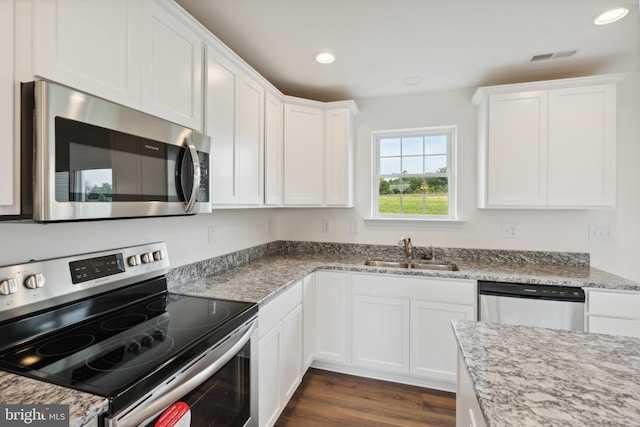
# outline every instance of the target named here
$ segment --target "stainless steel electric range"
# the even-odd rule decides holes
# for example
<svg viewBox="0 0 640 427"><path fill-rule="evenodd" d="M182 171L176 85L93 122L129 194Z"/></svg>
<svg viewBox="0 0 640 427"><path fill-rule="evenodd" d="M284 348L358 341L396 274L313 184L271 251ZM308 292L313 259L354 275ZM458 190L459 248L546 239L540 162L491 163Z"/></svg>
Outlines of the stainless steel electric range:
<svg viewBox="0 0 640 427"><path fill-rule="evenodd" d="M101 417L100 424L107 427L169 425L220 426L257 425L257 304L251 303L193 297L168 292L166 275L170 267L166 246L163 242L35 262L0 268L0 369L104 397L110 402L108 412Z"/></svg>

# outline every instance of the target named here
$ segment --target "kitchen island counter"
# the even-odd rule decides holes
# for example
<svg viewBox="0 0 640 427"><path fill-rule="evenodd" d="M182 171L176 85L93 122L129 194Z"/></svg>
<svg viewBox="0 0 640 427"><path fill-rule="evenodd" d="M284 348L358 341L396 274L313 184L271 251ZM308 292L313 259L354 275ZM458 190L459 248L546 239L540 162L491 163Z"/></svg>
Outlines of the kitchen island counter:
<svg viewBox="0 0 640 427"><path fill-rule="evenodd" d="M455 320L453 326L465 367L470 377L477 400L488 426L539 426L543 425L564 426L591 426L602 425L627 427L640 426L640 339L598 334L594 334L461 320Z"/></svg>

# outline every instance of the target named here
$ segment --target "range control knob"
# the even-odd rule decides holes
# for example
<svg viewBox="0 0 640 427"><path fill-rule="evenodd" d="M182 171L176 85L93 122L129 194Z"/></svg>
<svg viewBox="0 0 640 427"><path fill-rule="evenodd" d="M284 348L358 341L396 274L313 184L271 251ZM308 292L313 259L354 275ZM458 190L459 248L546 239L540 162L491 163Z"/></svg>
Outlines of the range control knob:
<svg viewBox="0 0 640 427"><path fill-rule="evenodd" d="M128 344L127 349L127 350L129 353L133 353L135 354L139 353L142 348L142 344L138 341L137 340L133 340Z"/></svg>
<svg viewBox="0 0 640 427"><path fill-rule="evenodd" d="M151 347L154 341L154 337L153 336L149 334L145 334L141 339L141 342L142 346L147 347Z"/></svg>
<svg viewBox="0 0 640 427"><path fill-rule="evenodd" d="M46 279L44 275L40 273L36 273L27 277L24 283L25 287L29 288L30 289L42 288L45 284L46 283Z"/></svg>
<svg viewBox="0 0 640 427"><path fill-rule="evenodd" d="M137 256L133 255L134 256L129 256L127 259L127 264L132 267L133 267L139 264L139 261Z"/></svg>
<svg viewBox="0 0 640 427"><path fill-rule="evenodd" d="M153 258L155 261L159 261L164 259L165 257L164 251L160 250L158 250L153 252Z"/></svg>
<svg viewBox="0 0 640 427"><path fill-rule="evenodd" d="M151 253L143 253L141 256L141 262L145 264L153 262L153 254Z"/></svg>
<svg viewBox="0 0 640 427"><path fill-rule="evenodd" d="M163 330L159 329L156 329L152 334L154 340L159 341L161 342L165 340L166 334Z"/></svg>
<svg viewBox="0 0 640 427"><path fill-rule="evenodd" d="M13 278L9 278L0 281L0 295L8 295L17 293L18 289L18 283L17 279Z"/></svg>

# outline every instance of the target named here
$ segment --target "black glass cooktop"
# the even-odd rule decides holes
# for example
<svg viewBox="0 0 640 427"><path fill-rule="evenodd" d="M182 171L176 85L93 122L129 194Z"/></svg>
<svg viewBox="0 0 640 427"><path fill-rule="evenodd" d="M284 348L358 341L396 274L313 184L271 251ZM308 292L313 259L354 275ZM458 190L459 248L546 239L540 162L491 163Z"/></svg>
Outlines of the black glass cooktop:
<svg viewBox="0 0 640 427"><path fill-rule="evenodd" d="M4 351L0 356L0 368L6 370L110 398L149 386L211 346L245 322L257 312L257 306L252 303L208 299L163 292L124 306L123 295L109 295L100 300L85 301L57 312L47 313L39 317L38 324L49 318L50 323L66 324L60 317L78 318L84 313L87 320L75 323ZM12 327L29 328L28 318L22 325L17 324ZM2 327L3 331L10 331L11 325Z"/></svg>

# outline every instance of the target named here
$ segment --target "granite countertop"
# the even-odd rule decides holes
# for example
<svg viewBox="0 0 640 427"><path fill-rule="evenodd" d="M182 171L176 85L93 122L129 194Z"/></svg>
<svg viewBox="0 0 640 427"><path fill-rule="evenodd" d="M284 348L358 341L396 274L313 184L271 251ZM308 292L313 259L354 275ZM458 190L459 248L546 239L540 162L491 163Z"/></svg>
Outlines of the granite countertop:
<svg viewBox="0 0 640 427"><path fill-rule="evenodd" d="M10 373L0 371L0 403L5 404L22 404L26 405L39 404L62 404L69 405L69 427L81 427L92 421L95 417L108 410L108 402L105 398L81 392Z"/></svg>
<svg viewBox="0 0 640 427"><path fill-rule="evenodd" d="M459 266L459 271L423 270L410 270L398 268L374 267L363 265L369 257L361 254L323 253L296 253L281 255L267 255L244 264L211 274L194 275L192 271L184 269L169 276L169 289L174 292L206 297L254 302L264 304L301 278L317 269L336 270L433 277L512 282L517 283L540 284L617 289L622 290L640 290L640 284L588 266L547 264L515 264L477 261L452 260Z"/></svg>
<svg viewBox="0 0 640 427"><path fill-rule="evenodd" d="M168 275L168 288L173 292L214 298L253 302L263 305L291 286L306 275L318 269L477 280L487 280L520 283L562 285L640 291L640 284L590 267L588 254L560 253L538 253L523 251L497 251L442 248L436 249L437 258L454 261L459 267L459 271L413 270L364 266L365 261L371 257L386 259L397 257L399 248L392 246L278 241L172 269ZM107 409L107 401L103 398L0 371L0 402L22 404L54 403L70 404L71 427L80 427Z"/></svg>
<svg viewBox="0 0 640 427"><path fill-rule="evenodd" d="M463 357L474 386L474 390L488 426L599 426L603 425L627 427L640 426L640 339L607 335L460 320L455 320L453 326Z"/></svg>

